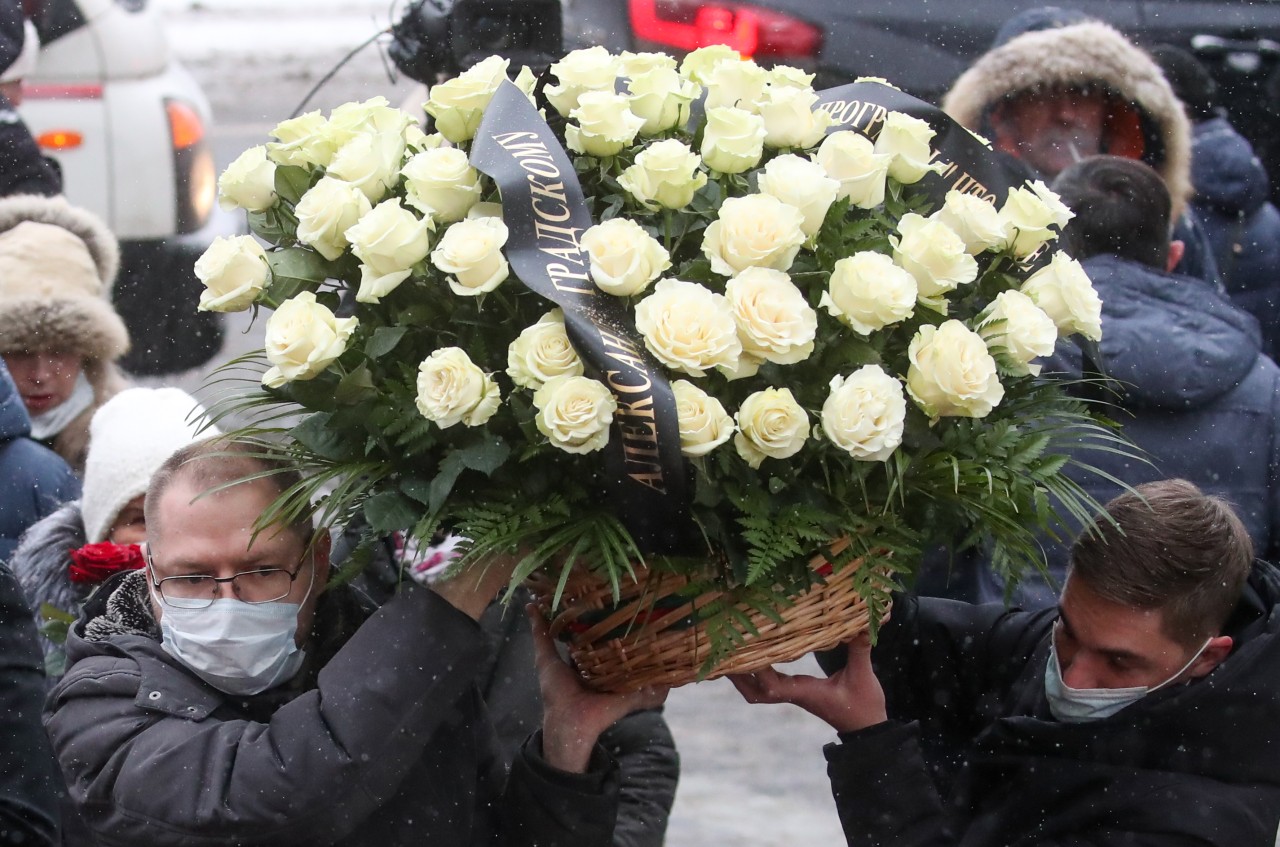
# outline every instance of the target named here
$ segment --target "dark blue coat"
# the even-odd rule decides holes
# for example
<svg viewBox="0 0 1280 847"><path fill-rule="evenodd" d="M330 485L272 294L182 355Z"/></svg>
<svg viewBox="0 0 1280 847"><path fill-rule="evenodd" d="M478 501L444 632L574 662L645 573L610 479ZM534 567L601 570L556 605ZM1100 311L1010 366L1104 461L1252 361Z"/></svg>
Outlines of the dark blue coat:
<svg viewBox="0 0 1280 847"><path fill-rule="evenodd" d="M80 492L79 482L65 462L55 453L30 439L30 421L21 399L4 365L0 361L0 562L6 561L16 546L19 538L27 528L58 508L61 503L77 498Z"/></svg>
<svg viewBox="0 0 1280 847"><path fill-rule="evenodd" d="M1264 351L1275 359L1280 343L1280 212L1269 201L1270 184L1265 169L1249 142L1236 131L1225 118L1218 117L1200 123L1194 128L1192 178L1196 193L1193 206L1211 242L1220 275L1233 301L1256 317L1262 330Z"/></svg>
<svg viewBox="0 0 1280 847"><path fill-rule="evenodd" d="M1209 284L1195 278L1166 273L1138 263L1107 255L1087 259L1083 264L1102 300L1102 352L1108 373L1123 384L1125 392L1113 414L1131 440L1149 454L1150 463L1090 450L1079 458L1132 485L1168 478L1184 478L1232 502L1249 531L1259 556L1274 561L1280 550L1280 367L1261 352L1257 322ZM1036 578L1020 586L1015 600L1027 609L1056 604L1057 589ZM1075 468L1070 474L1102 504L1122 492L1120 486ZM1064 345L1046 368L1074 379L1081 375L1081 358L1077 347ZM1004 588L983 568L979 573L978 600L1002 600ZM1050 566L1060 581L1066 570L1068 550L1060 545L1048 547Z"/></svg>

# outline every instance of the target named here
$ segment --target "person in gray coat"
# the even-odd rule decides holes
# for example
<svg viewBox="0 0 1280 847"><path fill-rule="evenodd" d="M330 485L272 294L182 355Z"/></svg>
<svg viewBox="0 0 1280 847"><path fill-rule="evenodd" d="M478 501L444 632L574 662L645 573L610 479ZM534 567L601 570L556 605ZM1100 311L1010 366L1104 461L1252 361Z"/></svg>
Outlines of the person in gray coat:
<svg viewBox="0 0 1280 847"><path fill-rule="evenodd" d="M545 708L543 723L506 772L474 678L486 653L478 619L519 558L494 559L425 590L412 586L372 614L348 588L327 589L329 535L314 535L308 523L255 527L262 513L298 477L242 442L212 439L180 450L160 467L147 493L147 568L113 576L90 598L67 640L68 670L48 698L44 720L75 805L101 844L140 847L354 845L565 845L604 847L610 843L618 802L618 766L596 742L601 731L629 711L659 705L665 689L614 695L588 691L557 654L540 618L533 629Z"/></svg>
<svg viewBox="0 0 1280 847"><path fill-rule="evenodd" d="M1182 245L1169 239L1170 197L1160 176L1145 164L1121 157L1093 157L1065 169L1051 186L1076 215L1065 235L1065 249L1080 260L1102 302L1102 363L1088 363L1075 345L1062 344L1044 370L1072 382L1101 369L1118 382L1119 395L1104 397L1116 406L1105 410L1122 425L1124 434L1146 453L1146 459L1091 451L1080 458L1104 471L1104 475L1073 469L1072 476L1101 504L1121 493L1121 482L1133 486L1167 477L1184 478L1234 504L1260 557L1273 562L1280 551L1280 368L1262 352L1258 322L1210 283L1166 270L1175 263ZM1054 604L1069 557L1065 544L1044 541L1057 587L1036 576L1021 584L1014 595L1015 604L1033 610ZM986 569L976 569L981 581L977 602L1004 600L1004 585Z"/></svg>

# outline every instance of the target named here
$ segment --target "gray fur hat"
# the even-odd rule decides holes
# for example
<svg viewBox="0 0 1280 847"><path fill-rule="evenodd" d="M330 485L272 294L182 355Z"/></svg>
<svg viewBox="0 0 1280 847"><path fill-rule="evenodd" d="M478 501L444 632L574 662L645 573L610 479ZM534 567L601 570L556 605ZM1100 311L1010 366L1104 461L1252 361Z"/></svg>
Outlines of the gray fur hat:
<svg viewBox="0 0 1280 847"><path fill-rule="evenodd" d="M0 353L21 350L54 350L77 353L89 360L113 362L129 348L128 333L122 320L111 305L110 294L119 266L119 248L113 234L97 216L58 197L19 195L0 199Z"/></svg>

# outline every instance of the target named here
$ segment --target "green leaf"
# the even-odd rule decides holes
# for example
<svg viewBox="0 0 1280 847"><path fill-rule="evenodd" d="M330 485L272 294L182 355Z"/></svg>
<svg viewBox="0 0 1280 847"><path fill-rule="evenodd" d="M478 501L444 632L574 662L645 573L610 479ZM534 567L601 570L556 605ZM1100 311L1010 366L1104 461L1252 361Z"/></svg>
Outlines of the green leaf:
<svg viewBox="0 0 1280 847"><path fill-rule="evenodd" d="M290 436L306 449L323 458L335 461L353 460L361 457L353 455L352 442L336 427L332 426L333 414L326 412L318 412L312 414L289 431Z"/></svg>
<svg viewBox="0 0 1280 847"><path fill-rule="evenodd" d="M365 354L371 359L377 359L390 353L400 342L408 330L407 326L383 326L376 329L365 344Z"/></svg>
<svg viewBox="0 0 1280 847"><path fill-rule="evenodd" d="M362 364L343 377L340 381L335 392L334 397L337 402L348 405L354 405L371 396L376 396L375 388L370 371L366 364Z"/></svg>
<svg viewBox="0 0 1280 847"><path fill-rule="evenodd" d="M315 283L322 282L329 278L329 265L325 258L310 248L300 247L292 247L267 253L267 261L271 268L274 281L293 280Z"/></svg>
<svg viewBox="0 0 1280 847"><path fill-rule="evenodd" d="M277 165L275 171L275 191L285 201L291 205L295 205L311 186L311 174L306 168L295 166Z"/></svg>
<svg viewBox="0 0 1280 847"><path fill-rule="evenodd" d="M384 491L368 499L364 504L364 513L371 529L375 532L384 534L407 529L418 520L420 509L410 500L398 492Z"/></svg>
<svg viewBox="0 0 1280 847"><path fill-rule="evenodd" d="M458 478L465 469L472 469L490 475L506 461L510 454L510 447L502 439L495 437L487 437L473 444L450 452L441 463L436 476L431 482L428 500L428 509L434 513L442 507Z"/></svg>

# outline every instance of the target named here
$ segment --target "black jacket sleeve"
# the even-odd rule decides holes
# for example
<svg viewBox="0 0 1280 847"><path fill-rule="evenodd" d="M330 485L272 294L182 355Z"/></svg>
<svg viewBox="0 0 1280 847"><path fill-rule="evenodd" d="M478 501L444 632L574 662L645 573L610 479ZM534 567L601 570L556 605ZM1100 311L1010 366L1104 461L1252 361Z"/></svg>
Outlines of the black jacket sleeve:
<svg viewBox="0 0 1280 847"><path fill-rule="evenodd" d="M8 844L51 845L58 843L59 806L63 795L62 780L46 735L39 720L45 691L42 654L38 645L33 619L16 580L8 569L0 565L0 727L0 842Z"/></svg>
<svg viewBox="0 0 1280 847"><path fill-rule="evenodd" d="M475 699L473 676L485 653L478 625L431 591L408 590L387 604L361 627L319 673L318 687L279 707L267 722L189 717L144 707L156 692L141 691L139 663L127 657L91 656L75 663L50 696L45 721L78 805L107 843L186 847L234 843L246 847L284 843L331 844L349 834L397 793L438 732L445 731L454 711ZM555 801L555 779L527 789L528 768L510 778L506 792L545 798L527 808L531 822L506 828L533 840L510 843L546 844L547 808L581 809L590 799L591 828L612 828L612 807L604 824L598 807L613 802L602 784ZM573 837L572 844L608 844Z"/></svg>

